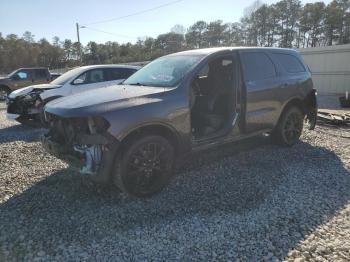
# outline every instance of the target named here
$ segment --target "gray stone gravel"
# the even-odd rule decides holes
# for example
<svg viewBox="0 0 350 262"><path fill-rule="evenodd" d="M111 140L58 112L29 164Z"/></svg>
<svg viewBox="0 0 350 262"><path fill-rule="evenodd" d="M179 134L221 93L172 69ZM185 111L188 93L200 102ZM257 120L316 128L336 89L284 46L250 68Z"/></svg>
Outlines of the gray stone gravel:
<svg viewBox="0 0 350 262"><path fill-rule="evenodd" d="M305 131L301 142L291 148L282 148L270 144L267 138L259 138L197 154L190 158L185 165L177 170L176 175L168 188L153 198L141 200L125 196L112 187L102 188L94 186L65 163L44 153L37 139L43 131L21 126L5 120L4 111L0 109L0 261L46 261L51 260L68 261L87 260L110 261L205 261L209 260L234 261L280 261L348 261L350 257L350 138L350 130L319 126L315 131Z"/></svg>

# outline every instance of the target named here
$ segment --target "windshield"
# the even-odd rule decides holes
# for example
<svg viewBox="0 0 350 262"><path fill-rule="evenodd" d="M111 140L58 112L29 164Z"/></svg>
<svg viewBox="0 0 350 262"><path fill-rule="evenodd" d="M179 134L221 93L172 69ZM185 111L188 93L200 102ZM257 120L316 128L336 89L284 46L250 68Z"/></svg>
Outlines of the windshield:
<svg viewBox="0 0 350 262"><path fill-rule="evenodd" d="M20 71L17 69L15 70L9 74L8 75L9 79L11 77L15 74L16 74L16 72Z"/></svg>
<svg viewBox="0 0 350 262"><path fill-rule="evenodd" d="M140 85L160 87L173 87L177 85L183 78L199 61L203 57L201 56L177 55L179 56L172 56L162 57L152 62L141 69L124 81L123 84L134 85Z"/></svg>
<svg viewBox="0 0 350 262"><path fill-rule="evenodd" d="M77 76L83 71L82 68L75 68L63 74L51 82L51 84L58 85L63 85L68 81L75 76Z"/></svg>

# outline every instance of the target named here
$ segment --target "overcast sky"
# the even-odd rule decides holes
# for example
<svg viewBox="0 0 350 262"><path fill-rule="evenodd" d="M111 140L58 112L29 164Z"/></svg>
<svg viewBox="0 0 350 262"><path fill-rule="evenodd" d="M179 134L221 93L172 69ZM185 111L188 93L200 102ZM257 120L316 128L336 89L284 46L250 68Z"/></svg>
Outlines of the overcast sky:
<svg viewBox="0 0 350 262"><path fill-rule="evenodd" d="M200 0L184 0L174 4L149 12L116 21L94 24L89 24L96 22L115 18L159 6L167 3L174 2L174 0L132 0L128 1L122 0L39 0L32 1L24 0L1 0L0 7L0 32L4 35L12 33L21 35L26 31L30 31L35 35L35 39L45 38L51 41L53 36L58 36L62 40L67 38L76 41L76 32L75 23L78 22L82 25L87 24L91 29L85 28L81 29L81 40L84 45L90 41L94 41L102 43L108 41L117 41L121 43L128 42L135 42L138 37L150 36L155 37L159 34L169 32L171 27L176 24L181 24L187 27L199 20L203 20L208 22L220 19L226 22L236 22L242 17L244 8L250 5L254 0L237 1L231 0L212 0L208 1ZM262 2L270 4L278 1L266 0ZM94 31L92 29L98 29L112 34ZM302 3L313 2L317 2L303 0ZM326 5L331 0L325 0Z"/></svg>

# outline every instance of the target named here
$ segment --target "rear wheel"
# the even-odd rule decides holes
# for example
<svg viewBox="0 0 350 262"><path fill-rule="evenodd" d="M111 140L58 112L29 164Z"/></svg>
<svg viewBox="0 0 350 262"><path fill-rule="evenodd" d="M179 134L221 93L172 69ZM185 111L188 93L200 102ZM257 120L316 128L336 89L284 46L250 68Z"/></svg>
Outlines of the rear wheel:
<svg viewBox="0 0 350 262"><path fill-rule="evenodd" d="M160 136L145 136L128 144L121 154L116 164L114 177L113 178L116 185L125 192L134 196L143 197L150 196L162 190L168 183L172 173L174 161L174 149L167 139Z"/></svg>
<svg viewBox="0 0 350 262"><path fill-rule="evenodd" d="M303 130L304 115L300 109L296 106L292 106L287 109L282 115L277 126L272 135L274 141L281 145L291 146L298 142Z"/></svg>

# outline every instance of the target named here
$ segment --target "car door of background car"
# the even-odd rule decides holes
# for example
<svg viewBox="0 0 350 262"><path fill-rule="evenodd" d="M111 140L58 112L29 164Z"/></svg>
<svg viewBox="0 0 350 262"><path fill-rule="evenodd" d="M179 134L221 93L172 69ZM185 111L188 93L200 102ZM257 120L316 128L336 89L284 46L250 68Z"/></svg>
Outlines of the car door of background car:
<svg viewBox="0 0 350 262"><path fill-rule="evenodd" d="M279 73L268 52L253 50L241 50L240 55L243 71L244 82L246 90L246 124L245 129L247 133L267 129L273 128L276 118L278 118L278 114L280 105L276 96L276 89L278 89L280 84Z"/></svg>
<svg viewBox="0 0 350 262"><path fill-rule="evenodd" d="M108 86L108 83L106 83L106 72L104 68L95 68L97 69L92 69L85 72L81 74L70 83L71 87L71 93L73 94L82 92L90 90L104 87Z"/></svg>
<svg viewBox="0 0 350 262"><path fill-rule="evenodd" d="M32 70L26 69L22 69L17 72L16 73L12 78L14 82L14 89L17 89L31 85L32 85Z"/></svg>

